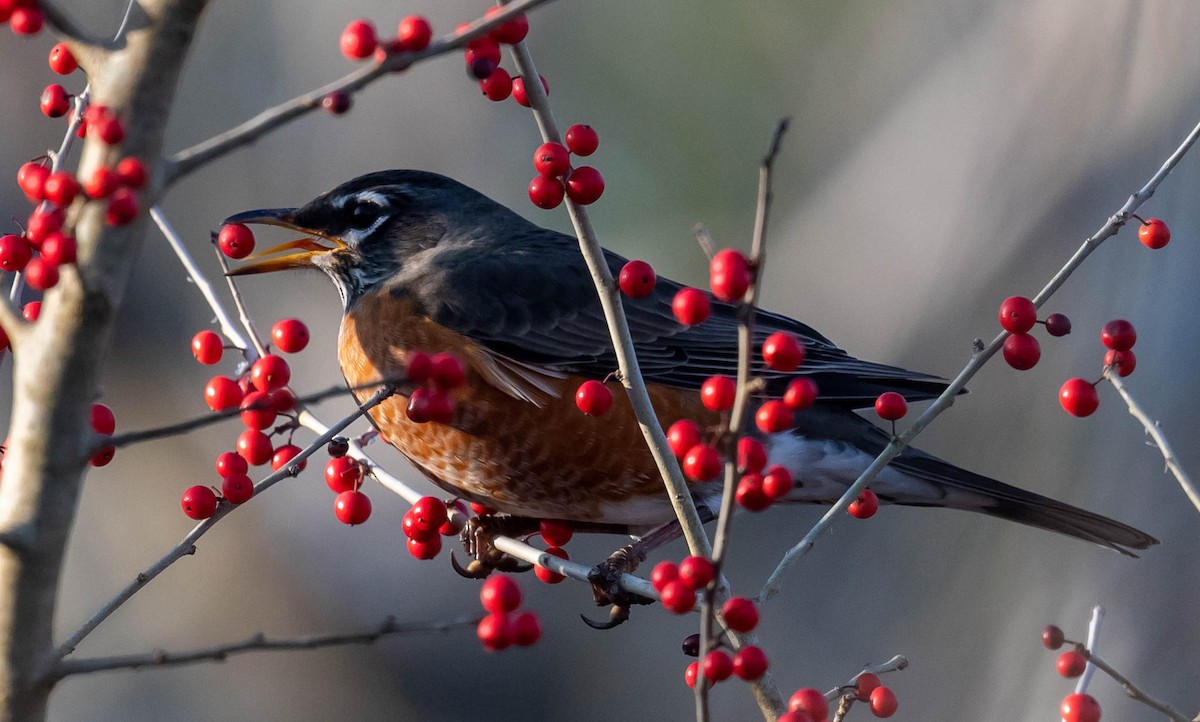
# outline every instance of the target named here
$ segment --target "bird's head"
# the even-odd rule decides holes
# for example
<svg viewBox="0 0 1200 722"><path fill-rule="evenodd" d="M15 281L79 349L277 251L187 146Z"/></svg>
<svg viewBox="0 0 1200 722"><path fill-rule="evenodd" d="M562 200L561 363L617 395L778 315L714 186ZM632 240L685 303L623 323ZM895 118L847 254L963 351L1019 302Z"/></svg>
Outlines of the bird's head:
<svg viewBox="0 0 1200 722"><path fill-rule="evenodd" d="M249 256L246 263L230 271L229 275L245 275L295 269L317 269L328 275L337 286L346 309L363 294L405 274L447 244L470 242L499 220L498 216L515 216L511 211L464 185L435 173L411 170L391 170L367 174L344 183L298 208L258 209L230 216L223 223L262 224L278 226L302 233L303 237Z"/></svg>

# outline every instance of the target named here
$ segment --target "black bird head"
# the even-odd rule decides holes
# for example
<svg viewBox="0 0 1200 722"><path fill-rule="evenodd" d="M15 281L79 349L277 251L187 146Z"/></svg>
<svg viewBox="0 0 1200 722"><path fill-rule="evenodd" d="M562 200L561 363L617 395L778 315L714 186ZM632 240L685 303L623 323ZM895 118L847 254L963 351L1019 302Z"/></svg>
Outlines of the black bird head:
<svg viewBox="0 0 1200 722"><path fill-rule="evenodd" d="M297 239L251 256L247 263L231 270L229 275L244 275L302 268L322 270L335 282L347 310L362 294L383 286L440 245L470 243L497 230L529 223L510 210L463 184L435 173L412 170L387 170L364 175L346 182L298 208L261 209L235 214L223 223L263 224L279 226L305 234L306 238Z"/></svg>

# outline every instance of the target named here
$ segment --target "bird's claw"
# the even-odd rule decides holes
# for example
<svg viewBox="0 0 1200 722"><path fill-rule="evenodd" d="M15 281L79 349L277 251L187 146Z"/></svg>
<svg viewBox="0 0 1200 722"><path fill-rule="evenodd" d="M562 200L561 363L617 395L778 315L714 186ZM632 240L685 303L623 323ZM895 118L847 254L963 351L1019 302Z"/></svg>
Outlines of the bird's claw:
<svg viewBox="0 0 1200 722"><path fill-rule="evenodd" d="M516 573L527 572L534 566L500 551L492 543L493 538L500 534L511 535L514 530L521 531L529 524L529 520L520 517L498 516L474 516L468 520L460 535L464 550L473 559L464 567L451 553L451 565L457 573L466 578L481 579L485 578L494 570Z"/></svg>
<svg viewBox="0 0 1200 722"><path fill-rule="evenodd" d="M614 604L610 610L610 619L606 622L598 622L593 620L582 614L580 616L583 621L591 628L599 630L607 630L615 627L628 620L630 616L630 611L629 607Z"/></svg>
<svg viewBox="0 0 1200 722"><path fill-rule="evenodd" d="M629 619L630 609L633 605L653 604L655 600L621 589L620 582L622 575L635 569L639 560L635 559L629 552L629 547L624 547L590 570L588 576L588 580L592 587L594 601L599 606L612 605L609 622L595 622L584 617L584 621L590 626L596 629L611 629Z"/></svg>

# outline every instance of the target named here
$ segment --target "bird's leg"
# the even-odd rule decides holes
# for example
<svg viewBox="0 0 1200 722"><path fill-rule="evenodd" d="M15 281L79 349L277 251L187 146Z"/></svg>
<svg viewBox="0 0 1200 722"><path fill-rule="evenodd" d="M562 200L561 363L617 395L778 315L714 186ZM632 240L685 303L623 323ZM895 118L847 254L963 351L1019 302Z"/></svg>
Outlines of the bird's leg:
<svg viewBox="0 0 1200 722"><path fill-rule="evenodd" d="M483 516L474 516L469 519L460 536L465 552L472 558L466 567L461 566L452 552L451 563L456 572L465 577L479 579L486 577L494 570L509 572L524 572L533 569L531 565L498 551L492 544L492 539L498 535L518 537L526 536L539 530L539 520L526 517L487 514Z"/></svg>
<svg viewBox="0 0 1200 722"><path fill-rule="evenodd" d="M629 619L629 608L635 604L643 605L652 604L654 600L620 589L620 579L622 574L633 572L647 557L650 552L682 536L682 527L676 518L664 524L655 528L635 541L615 551L605 560L591 569L588 576L593 592L593 596L596 606L613 605L608 622L595 622L584 617L584 622L597 629L610 629ZM714 514L704 506L697 507L703 523L714 519Z"/></svg>

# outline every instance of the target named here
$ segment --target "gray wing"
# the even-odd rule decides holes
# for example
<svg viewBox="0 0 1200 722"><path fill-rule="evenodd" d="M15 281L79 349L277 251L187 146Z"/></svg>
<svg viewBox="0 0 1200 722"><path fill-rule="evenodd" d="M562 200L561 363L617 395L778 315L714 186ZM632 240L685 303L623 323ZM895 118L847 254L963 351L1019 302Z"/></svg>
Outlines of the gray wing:
<svg viewBox="0 0 1200 722"><path fill-rule="evenodd" d="M447 242L408 275L405 292L414 295L431 319L473 339L495 353L521 363L546 367L601 379L618 368L599 300L575 239L531 224L525 231L511 235L504 243ZM647 382L696 389L711 375L737 373L736 306L712 299L712 318L703 324L687 328L676 321L671 310L672 298L684 286L660 275L653 294L643 299L622 298L641 368ZM912 401L936 397L946 384L938 377L853 358L807 325L781 315L760 311L755 318L756 347L771 333L784 329L796 334L806 346L806 361L796 373L769 371L756 359L755 372L766 379L770 393L780 394L790 379L803 374L817 381L821 400L855 408L871 405L879 394L893 389ZM606 251L608 266L615 276L627 259Z"/></svg>

